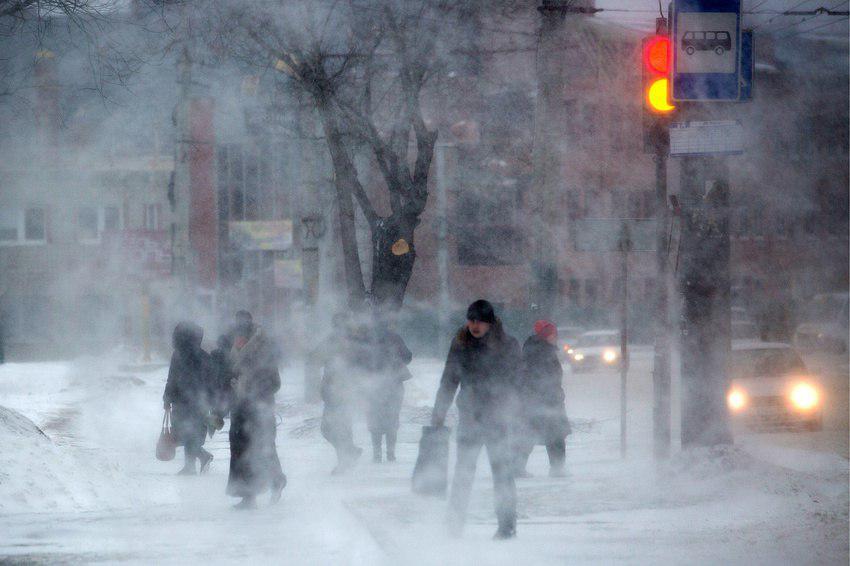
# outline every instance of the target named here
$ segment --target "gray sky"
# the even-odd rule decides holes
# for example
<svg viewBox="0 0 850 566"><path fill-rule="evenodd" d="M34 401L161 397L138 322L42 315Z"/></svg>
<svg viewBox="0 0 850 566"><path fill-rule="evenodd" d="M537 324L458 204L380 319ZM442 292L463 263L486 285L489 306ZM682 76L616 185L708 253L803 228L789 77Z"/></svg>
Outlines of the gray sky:
<svg viewBox="0 0 850 566"><path fill-rule="evenodd" d="M846 40L848 36L848 16L811 15L799 16L786 16L779 13L788 10L800 11L813 10L822 7L830 10L847 11L850 7L850 0L743 0L744 26L754 28L756 33L771 33L781 36L803 34L810 36L819 36ZM658 14L658 0L596 0L597 7L606 10L597 16L631 28L650 31L654 26L654 19ZM669 0L661 0L666 15Z"/></svg>

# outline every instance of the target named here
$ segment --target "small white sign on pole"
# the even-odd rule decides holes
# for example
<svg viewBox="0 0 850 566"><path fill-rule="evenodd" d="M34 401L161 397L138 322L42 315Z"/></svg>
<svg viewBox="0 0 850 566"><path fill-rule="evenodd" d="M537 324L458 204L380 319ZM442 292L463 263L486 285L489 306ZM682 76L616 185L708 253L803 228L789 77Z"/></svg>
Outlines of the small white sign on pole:
<svg viewBox="0 0 850 566"><path fill-rule="evenodd" d="M697 121L670 124L670 156L684 156L734 154L743 154L743 140L744 134L741 122L736 120L724 120L720 121Z"/></svg>

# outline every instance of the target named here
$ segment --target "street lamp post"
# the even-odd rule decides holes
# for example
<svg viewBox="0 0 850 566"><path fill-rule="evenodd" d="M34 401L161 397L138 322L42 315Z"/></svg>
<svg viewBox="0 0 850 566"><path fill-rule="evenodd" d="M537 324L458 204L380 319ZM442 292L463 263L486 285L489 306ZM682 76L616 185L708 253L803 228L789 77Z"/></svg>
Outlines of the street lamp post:
<svg viewBox="0 0 850 566"><path fill-rule="evenodd" d="M326 230L326 226L323 216L318 213L309 213L301 218L302 226L301 238L302 252L302 269L304 296L307 313L307 324L311 327L309 335L314 335L316 331L314 311L318 297L319 277L319 243ZM304 379L304 397L306 403L317 403L320 399L320 368L312 356L312 352L308 352L306 356Z"/></svg>

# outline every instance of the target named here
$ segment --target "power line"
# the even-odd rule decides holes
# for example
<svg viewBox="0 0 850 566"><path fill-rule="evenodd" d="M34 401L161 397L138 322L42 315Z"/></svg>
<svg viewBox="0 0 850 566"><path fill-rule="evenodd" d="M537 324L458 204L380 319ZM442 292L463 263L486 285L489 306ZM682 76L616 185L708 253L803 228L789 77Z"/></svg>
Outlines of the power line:
<svg viewBox="0 0 850 566"><path fill-rule="evenodd" d="M831 25L845 21L847 21L850 17L844 17L837 20L833 20L814 27L805 30L801 30L795 33L787 33L779 37L789 37L803 34L812 32Z"/></svg>
<svg viewBox="0 0 850 566"><path fill-rule="evenodd" d="M784 14L784 12L778 13L774 16L765 22L752 27L753 30L757 29L763 26L769 25L774 21L780 16ZM796 4L786 12L795 10L799 7L807 2L812 0L804 0Z"/></svg>

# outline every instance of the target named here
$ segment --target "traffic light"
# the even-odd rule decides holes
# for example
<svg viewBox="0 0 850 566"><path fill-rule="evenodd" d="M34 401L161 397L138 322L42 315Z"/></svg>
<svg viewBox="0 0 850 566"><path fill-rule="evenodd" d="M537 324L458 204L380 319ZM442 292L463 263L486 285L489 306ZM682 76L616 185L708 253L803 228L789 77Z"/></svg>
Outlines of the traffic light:
<svg viewBox="0 0 850 566"><path fill-rule="evenodd" d="M668 36L656 35L644 40L643 47L644 81L645 104L650 112L657 114L667 114L675 108L669 101L669 93L670 41Z"/></svg>
<svg viewBox="0 0 850 566"><path fill-rule="evenodd" d="M656 34L644 39L642 43L642 71L643 79L642 84L644 136L645 151L654 152L668 144L668 133L667 129L669 118L675 108L670 99L669 79L671 62L671 45L665 19L659 18L656 24Z"/></svg>

